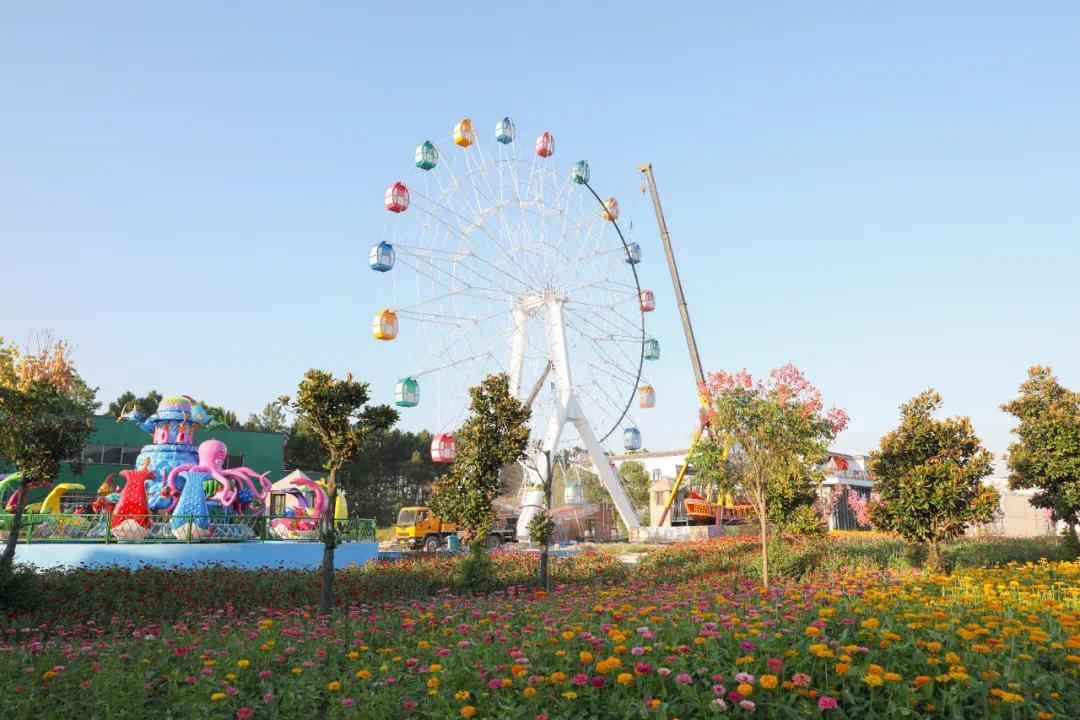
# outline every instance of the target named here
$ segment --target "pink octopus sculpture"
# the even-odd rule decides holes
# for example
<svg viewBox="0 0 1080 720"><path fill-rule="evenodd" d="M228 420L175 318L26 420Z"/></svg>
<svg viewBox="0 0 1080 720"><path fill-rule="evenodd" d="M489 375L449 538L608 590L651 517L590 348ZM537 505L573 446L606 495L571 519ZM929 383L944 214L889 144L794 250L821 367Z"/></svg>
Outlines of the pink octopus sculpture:
<svg viewBox="0 0 1080 720"><path fill-rule="evenodd" d="M173 499L165 511L172 512L179 500L180 491L176 485L176 478L185 471L200 471L208 473L222 485L221 489L207 500L216 501L224 508L229 508L238 513L258 499L263 505L257 514L263 514L266 510L265 499L271 487L271 483L267 477L269 472L259 474L247 467L224 469L223 466L228 456L227 447L223 442L216 440L208 440L201 443L198 448L198 463L194 465L182 465L175 468L169 473L165 490Z"/></svg>

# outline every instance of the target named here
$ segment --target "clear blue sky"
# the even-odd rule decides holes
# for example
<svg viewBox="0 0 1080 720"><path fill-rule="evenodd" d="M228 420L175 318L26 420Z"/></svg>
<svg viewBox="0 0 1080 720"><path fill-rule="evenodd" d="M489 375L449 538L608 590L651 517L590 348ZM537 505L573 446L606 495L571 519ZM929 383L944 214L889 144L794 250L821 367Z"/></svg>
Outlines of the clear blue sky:
<svg viewBox="0 0 1080 720"><path fill-rule="evenodd" d="M458 117L471 116L485 134L502 115L555 132L562 161L589 157L596 187L631 204L638 162L654 162L706 366L761 372L794 360L853 421L836 447L864 453L895 423L897 404L930 385L945 395L947 413L967 414L995 454L1008 444L1010 421L996 406L1014 394L1029 364L1051 364L1066 383L1080 387L1080 11L1074 3L606 3L427 4L417 3L7 3L0 10L0 230L4 281L0 334L20 340L45 327L76 343L79 368L106 401L127 388L193 394L246 414L293 387L304 370L314 365L371 379L378 398L387 398L398 373L381 361L369 327L377 301L365 255L386 224L382 190L409 165L414 146L425 137L445 137ZM659 396L657 409L638 416L649 449L684 445L696 418L693 385L653 220L638 202L636 235L645 248L644 281L658 291L659 310L648 319L665 352L651 374Z"/></svg>

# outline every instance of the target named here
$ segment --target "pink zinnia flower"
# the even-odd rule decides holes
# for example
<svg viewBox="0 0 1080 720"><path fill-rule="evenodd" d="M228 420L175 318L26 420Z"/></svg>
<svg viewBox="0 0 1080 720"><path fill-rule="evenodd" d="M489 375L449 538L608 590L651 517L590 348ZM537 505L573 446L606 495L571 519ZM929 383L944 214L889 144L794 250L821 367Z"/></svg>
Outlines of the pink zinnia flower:
<svg viewBox="0 0 1080 720"><path fill-rule="evenodd" d="M579 685L579 686L587 684L589 680L589 676L584 673L578 673L573 676L572 681L575 685Z"/></svg>
<svg viewBox="0 0 1080 720"><path fill-rule="evenodd" d="M415 709L416 705L417 705L415 701L411 700L405 700L403 703L403 708L408 711L409 710Z"/></svg>
<svg viewBox="0 0 1080 720"><path fill-rule="evenodd" d="M838 705L837 701L832 697L823 695L819 698L818 703L819 708L823 710L828 710L835 709Z"/></svg>
<svg viewBox="0 0 1080 720"><path fill-rule="evenodd" d="M806 688L810 686L812 679L808 674L799 672L801 673L795 673L792 677L792 683L796 686L802 688Z"/></svg>
<svg viewBox="0 0 1080 720"><path fill-rule="evenodd" d="M675 678L675 682L682 684L688 684L692 682L692 678L689 674L683 673L679 673Z"/></svg>
<svg viewBox="0 0 1080 720"><path fill-rule="evenodd" d="M755 703L749 700L742 700L739 704L742 709L748 712L753 712L756 708Z"/></svg>
<svg viewBox="0 0 1080 720"><path fill-rule="evenodd" d="M236 717L242 720L248 718L252 716L254 712L252 708L246 706L237 710L235 714Z"/></svg>
<svg viewBox="0 0 1080 720"><path fill-rule="evenodd" d="M602 688L605 684L605 680L603 676L594 676L591 680L592 687L597 688Z"/></svg>
<svg viewBox="0 0 1080 720"><path fill-rule="evenodd" d="M341 706L345 708L351 707L355 705L355 700L352 698L344 698L341 702Z"/></svg>
<svg viewBox="0 0 1080 720"><path fill-rule="evenodd" d="M258 673L258 677L263 680L269 679L272 675L272 672L268 670L263 670Z"/></svg>
<svg viewBox="0 0 1080 720"><path fill-rule="evenodd" d="M657 671L658 674L665 677L671 674L671 669L664 667L660 667Z"/></svg>

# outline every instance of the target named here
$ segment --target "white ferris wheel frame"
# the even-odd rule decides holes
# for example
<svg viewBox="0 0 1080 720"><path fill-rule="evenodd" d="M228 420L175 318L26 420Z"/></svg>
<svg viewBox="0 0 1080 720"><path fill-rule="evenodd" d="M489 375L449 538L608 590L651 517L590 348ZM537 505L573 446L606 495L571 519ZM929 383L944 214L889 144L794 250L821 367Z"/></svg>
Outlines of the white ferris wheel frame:
<svg viewBox="0 0 1080 720"><path fill-rule="evenodd" d="M445 396L462 397L466 381L494 367L509 374L512 394L522 400L522 381L531 382L540 362L547 365L527 401L541 400L534 409L533 438L518 495L521 510L517 527L519 537L528 536L528 524L543 506L543 480L551 475L550 461L569 423L574 427L627 529L641 527L637 515L601 444L627 420L642 377L645 331L640 284L626 239L605 203L585 180L564 178L541 157L522 158L516 149L530 146L528 142L497 145L490 154L476 141L458 151L446 142L451 154L436 153L437 164L408 183L407 213L398 211L391 236L383 239L397 249L397 263L411 271L416 285L413 303L385 305L404 320L413 320L423 330L411 340L414 348L426 340L428 349L419 363L408 362L406 379L435 376L437 425L449 432L440 404ZM504 331L476 339L472 332L497 321ZM613 269L629 263L633 281L620 281ZM554 380L540 399L536 397L549 372ZM618 236L616 244L604 242L609 224ZM418 220L410 234L400 220L410 218ZM455 371L444 391L441 379L452 367ZM584 272L610 262L609 272ZM469 241L482 238L487 255ZM386 276L397 296L396 273ZM448 402L451 417L460 411L456 402Z"/></svg>

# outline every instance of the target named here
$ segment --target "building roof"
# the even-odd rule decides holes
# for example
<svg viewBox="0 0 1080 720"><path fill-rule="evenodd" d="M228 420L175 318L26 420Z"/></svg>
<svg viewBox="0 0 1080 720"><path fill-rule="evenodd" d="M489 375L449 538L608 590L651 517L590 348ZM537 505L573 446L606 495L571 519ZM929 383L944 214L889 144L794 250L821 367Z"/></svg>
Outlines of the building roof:
<svg viewBox="0 0 1080 720"><path fill-rule="evenodd" d="M613 462L617 462L657 458L686 456L689 452L689 448L677 450L636 452L609 456L609 460Z"/></svg>

